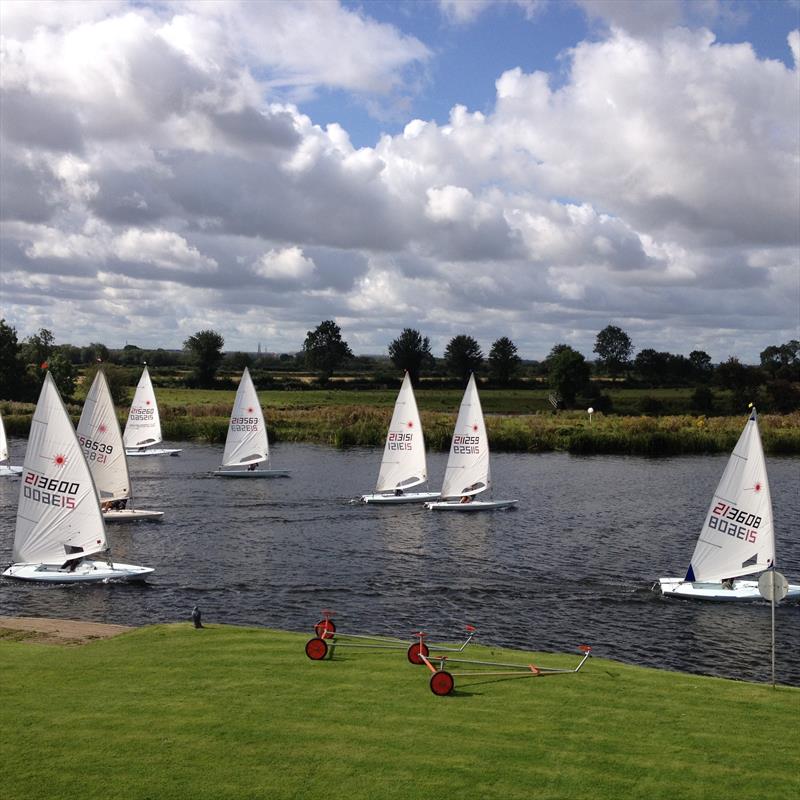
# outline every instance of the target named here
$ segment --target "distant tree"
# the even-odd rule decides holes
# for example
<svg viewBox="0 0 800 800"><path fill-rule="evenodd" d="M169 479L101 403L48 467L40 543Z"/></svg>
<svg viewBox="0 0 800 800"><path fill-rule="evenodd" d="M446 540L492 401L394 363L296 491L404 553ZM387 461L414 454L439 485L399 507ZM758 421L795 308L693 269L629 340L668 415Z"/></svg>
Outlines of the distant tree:
<svg viewBox="0 0 800 800"><path fill-rule="evenodd" d="M0 399L14 400L23 399L24 395L25 373L25 364L21 358L21 349L15 328L7 324L4 319L0 319Z"/></svg>
<svg viewBox="0 0 800 800"><path fill-rule="evenodd" d="M109 361L110 355L109 349L104 344L98 343L90 343L88 346L81 349L81 362L85 364L91 364L99 362L105 363Z"/></svg>
<svg viewBox="0 0 800 800"><path fill-rule="evenodd" d="M698 413L709 414L713 412L714 408L714 398L713 393L710 387L705 385L700 385L694 390L691 400L692 410Z"/></svg>
<svg viewBox="0 0 800 800"><path fill-rule="evenodd" d="M768 382L766 386L766 393L768 400L768 405L770 409L779 413L789 413L800 410L800 388L789 380L777 379Z"/></svg>
<svg viewBox="0 0 800 800"><path fill-rule="evenodd" d="M517 371L521 362L516 345L507 337L501 337L492 344L488 358L490 372L494 380L501 385L507 385Z"/></svg>
<svg viewBox="0 0 800 800"><path fill-rule="evenodd" d="M303 347L304 356L307 367L320 372L320 383L327 383L334 371L346 360L354 357L347 343L342 339L340 327L332 319L321 322L314 331L308 331Z"/></svg>
<svg viewBox="0 0 800 800"><path fill-rule="evenodd" d="M626 369L629 363L633 346L630 338L620 327L609 325L598 333L593 351L599 355L598 360L603 369L613 378Z"/></svg>
<svg viewBox="0 0 800 800"><path fill-rule="evenodd" d="M582 354L567 345L555 345L547 359L548 375L548 380L551 387L560 398L561 403L565 406L570 406L574 405L577 395L588 391L590 383L590 367Z"/></svg>
<svg viewBox="0 0 800 800"><path fill-rule="evenodd" d="M54 348L55 340L53 333L47 329L43 328L24 341L22 349L22 355L26 363L41 367L41 365L47 362Z"/></svg>
<svg viewBox="0 0 800 800"><path fill-rule="evenodd" d="M731 356L728 360L718 365L715 371L715 382L721 387L730 391L732 399L731 412L743 411L750 402L756 402L758 390L763 378L760 368L744 365L735 357Z"/></svg>
<svg viewBox="0 0 800 800"><path fill-rule="evenodd" d="M237 351L232 353L226 354L224 361L227 367L237 372L243 372L245 366L249 368L253 366L254 359L249 354L244 352Z"/></svg>
<svg viewBox="0 0 800 800"><path fill-rule="evenodd" d="M433 358L428 337L423 337L419 331L406 327L399 336L389 344L388 349L389 355L395 367L408 372L413 385L418 385L421 369L433 364Z"/></svg>
<svg viewBox="0 0 800 800"><path fill-rule="evenodd" d="M462 380L466 383L469 379L470 374L481 367L483 360L483 354L476 340L472 336L462 334L452 338L445 349L444 356L448 372Z"/></svg>
<svg viewBox="0 0 800 800"><path fill-rule="evenodd" d="M760 355L761 366L767 371L772 379L781 379L789 381L800 381L800 340L791 340L783 345L775 345L767 347Z"/></svg>
<svg viewBox="0 0 800 800"><path fill-rule="evenodd" d="M119 354L119 364L132 366L137 365L141 365L146 359L144 355L144 351L136 345L126 344Z"/></svg>
<svg viewBox="0 0 800 800"><path fill-rule="evenodd" d="M209 388L213 387L217 371L223 359L222 350L224 339L219 333L210 329L198 332L184 341L183 348L190 354L193 365L192 383L196 386L203 388Z"/></svg>
<svg viewBox="0 0 800 800"><path fill-rule="evenodd" d="M61 395L65 401L71 399L75 391L76 383L76 371L74 366L70 360L61 352L54 352L50 356L43 364L47 364L45 368L40 367L42 381L44 378L45 370L49 371L58 388Z"/></svg>
<svg viewBox="0 0 800 800"><path fill-rule="evenodd" d="M704 351L694 350L689 355L689 359L693 372L694 379L700 383L706 383L713 377L713 367L711 357Z"/></svg>

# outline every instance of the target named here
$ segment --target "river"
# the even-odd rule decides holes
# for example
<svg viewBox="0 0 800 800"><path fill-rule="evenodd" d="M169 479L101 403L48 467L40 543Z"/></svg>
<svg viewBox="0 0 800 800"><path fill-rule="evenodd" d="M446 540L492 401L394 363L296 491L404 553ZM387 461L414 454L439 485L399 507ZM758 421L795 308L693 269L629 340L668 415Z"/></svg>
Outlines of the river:
<svg viewBox="0 0 800 800"><path fill-rule="evenodd" d="M664 599L650 589L660 575L683 576L706 510L728 457L696 456L650 459L636 457L504 454L492 455L494 497L519 499L516 510L469 514L432 513L416 506L372 507L349 502L374 486L381 455L380 449L341 450L305 444L279 444L273 448L273 467L291 469L291 478L268 480L225 480L213 477L223 448L184 442L180 457L130 459L137 507L166 511L163 522L108 526L115 559L157 569L146 584L46 586L0 579L0 615L60 617L134 625L188 620L193 604L199 604L206 622L261 626L311 632L324 607L336 610L339 630L404 635L423 628L435 638L457 639L466 624L476 625L481 643L547 651L572 651L578 644L591 644L595 655L641 665L755 681L770 680L770 606L765 602L727 605ZM768 467L776 519L778 568L795 583L800 579L800 458L769 458ZM800 603L777 607L777 678L782 682L800 686ZM1 479L0 484L0 562L11 560L19 479ZM441 484L447 454L428 454L432 489ZM11 439L11 463L22 464L25 440Z"/></svg>

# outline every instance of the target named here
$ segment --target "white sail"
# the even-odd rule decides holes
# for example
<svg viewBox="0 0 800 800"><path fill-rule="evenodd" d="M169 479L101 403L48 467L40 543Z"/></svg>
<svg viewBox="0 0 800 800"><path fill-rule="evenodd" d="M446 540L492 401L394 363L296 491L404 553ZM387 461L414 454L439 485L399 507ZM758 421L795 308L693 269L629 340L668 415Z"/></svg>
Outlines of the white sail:
<svg viewBox="0 0 800 800"><path fill-rule="evenodd" d="M86 556L107 550L105 527L91 474L71 422L52 377L47 373L33 417L24 463L16 524L13 557L15 562L59 564L76 555Z"/></svg>
<svg viewBox="0 0 800 800"><path fill-rule="evenodd" d="M269 449L265 421L258 397L248 369L245 367L237 392L230 419L222 465L227 467L257 464L269 460Z"/></svg>
<svg viewBox="0 0 800 800"><path fill-rule="evenodd" d="M483 414L474 377L472 374L463 397L454 431L441 494L442 499L476 495L491 486L489 450Z"/></svg>
<svg viewBox="0 0 800 800"><path fill-rule="evenodd" d="M128 467L119 423L107 381L102 370L98 370L92 385L86 398L77 429L78 438L93 477L101 501L113 501L131 498L131 486Z"/></svg>
<svg viewBox="0 0 800 800"><path fill-rule="evenodd" d="M710 505L686 577L686 581L716 581L763 571L774 565L775 549L772 505L763 450L754 408L729 460Z"/></svg>
<svg viewBox="0 0 800 800"><path fill-rule="evenodd" d="M406 373L394 407L393 415L389 427L384 452L376 488L377 493L413 487L427 480L425 445L419 414L410 378Z"/></svg>
<svg viewBox="0 0 800 800"><path fill-rule="evenodd" d="M7 439L4 424L2 419L2 415L0 415L0 462L7 460L9 456L8 451Z"/></svg>
<svg viewBox="0 0 800 800"><path fill-rule="evenodd" d="M145 366L133 399L124 433L124 447L129 448L139 448L160 443L162 439L159 413L153 387L147 367Z"/></svg>

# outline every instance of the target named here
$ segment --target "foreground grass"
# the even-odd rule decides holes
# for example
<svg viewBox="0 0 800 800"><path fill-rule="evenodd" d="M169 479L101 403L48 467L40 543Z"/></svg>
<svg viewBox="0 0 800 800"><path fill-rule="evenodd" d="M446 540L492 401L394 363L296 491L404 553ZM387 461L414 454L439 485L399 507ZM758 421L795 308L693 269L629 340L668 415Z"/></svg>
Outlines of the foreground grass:
<svg viewBox="0 0 800 800"><path fill-rule="evenodd" d="M800 691L657 671L592 658L578 675L462 685L452 697L440 698L429 692L425 670L408 664L403 653L342 650L333 661L310 662L302 651L308 635L223 626L196 631L188 625L161 625L71 649L0 639L0 688L3 698L2 760L4 796L17 800L57 798L251 798L481 798L651 798L794 797L799 790L800 756L795 744ZM475 648L473 656L529 661L530 655ZM542 666L574 666L577 656L537 656Z"/></svg>

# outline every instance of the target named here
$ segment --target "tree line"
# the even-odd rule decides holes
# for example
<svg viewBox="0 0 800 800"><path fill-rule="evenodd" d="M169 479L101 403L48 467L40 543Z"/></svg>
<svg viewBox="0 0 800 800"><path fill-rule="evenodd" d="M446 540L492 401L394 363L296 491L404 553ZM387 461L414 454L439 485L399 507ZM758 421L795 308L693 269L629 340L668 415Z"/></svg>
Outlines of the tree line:
<svg viewBox="0 0 800 800"><path fill-rule="evenodd" d="M588 404L601 411L612 411L609 390L619 387L632 388L694 387L693 408L704 413L714 411L712 387L730 392L738 399L761 397L771 409L784 413L800 408L800 342L794 340L762 350L759 365L745 365L733 356L715 366L706 351L694 350L687 356L645 348L635 354L631 337L618 326L608 325L597 334L593 350L597 357L593 362L568 344L558 342L543 361L523 361L514 342L506 336L498 338L485 356L477 340L468 334L458 334L450 339L440 360L433 356L429 338L416 329L406 328L388 345L388 360L398 372L407 371L416 386L424 375L464 384L472 372L498 387L537 385L550 387L552 406L564 409ZM182 351L148 350L130 344L117 351L95 342L81 348L66 344L56 345L53 333L45 328L20 342L14 328L0 319L0 384L4 400L32 400L37 396L45 367L50 370L65 397L72 397L79 368L104 362L113 389L126 379L113 373L113 367L140 367L144 362L152 367L179 368L188 372L181 380L184 385L197 388L220 387L220 371L240 372L245 366L262 371L314 371L320 385L326 385L337 370L375 374L386 369L375 357L355 356L335 321L325 320L307 334L300 352L292 354L266 354L257 356L240 352L224 352L224 337L214 329L201 330L184 340Z"/></svg>

